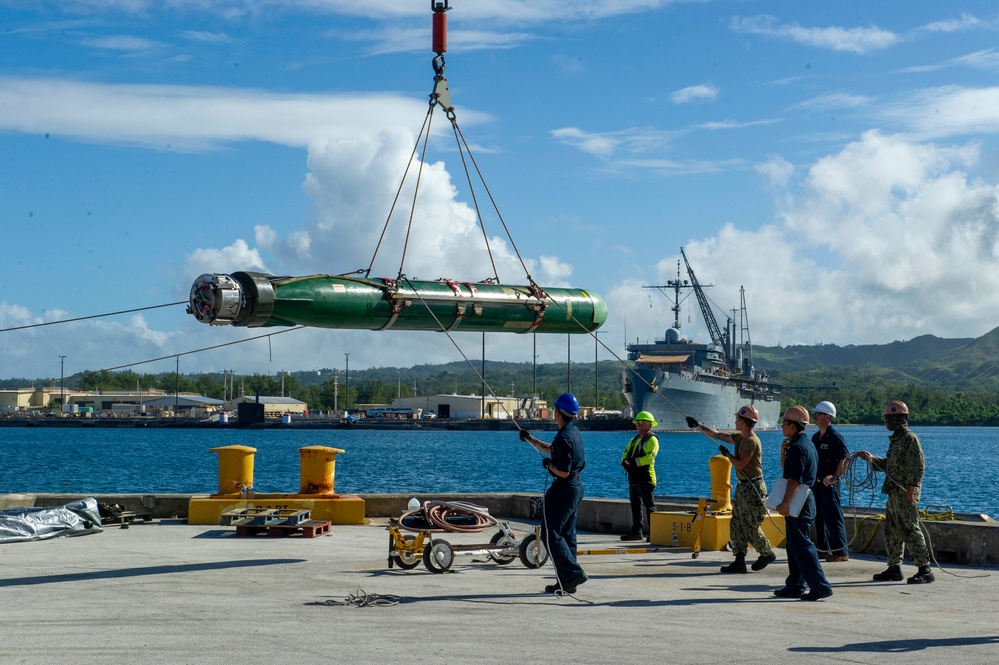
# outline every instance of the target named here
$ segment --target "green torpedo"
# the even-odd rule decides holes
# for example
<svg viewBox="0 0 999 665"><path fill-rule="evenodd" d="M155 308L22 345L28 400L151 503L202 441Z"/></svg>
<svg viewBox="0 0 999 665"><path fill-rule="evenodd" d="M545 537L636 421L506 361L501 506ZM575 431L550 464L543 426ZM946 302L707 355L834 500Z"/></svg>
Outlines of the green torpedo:
<svg viewBox="0 0 999 665"><path fill-rule="evenodd" d="M192 285L188 312L206 324L253 327L268 326L304 326L343 329L540 333L589 333L599 328L607 319L607 305L599 295L580 289L511 286L487 282L462 282L446 279L431 281L373 279L339 275L316 275L300 277L281 277L257 272L236 272L229 274L202 274Z"/></svg>

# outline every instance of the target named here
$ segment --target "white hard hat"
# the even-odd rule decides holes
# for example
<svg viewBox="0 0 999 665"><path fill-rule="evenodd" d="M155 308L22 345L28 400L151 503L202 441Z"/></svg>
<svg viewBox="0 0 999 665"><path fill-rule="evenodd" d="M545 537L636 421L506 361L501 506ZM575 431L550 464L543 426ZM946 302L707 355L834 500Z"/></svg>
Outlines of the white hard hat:
<svg viewBox="0 0 999 665"><path fill-rule="evenodd" d="M827 401L821 401L814 407L813 412L816 413L822 413L830 415L832 417L836 417L836 408L831 402Z"/></svg>

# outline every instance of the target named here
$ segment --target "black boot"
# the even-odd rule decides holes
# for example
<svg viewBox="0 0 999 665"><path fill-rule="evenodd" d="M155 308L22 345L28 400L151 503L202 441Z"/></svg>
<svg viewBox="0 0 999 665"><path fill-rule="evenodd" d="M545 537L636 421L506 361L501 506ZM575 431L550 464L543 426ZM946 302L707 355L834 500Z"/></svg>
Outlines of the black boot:
<svg viewBox="0 0 999 665"><path fill-rule="evenodd" d="M768 555L762 555L753 563L751 567L753 571L759 571L764 569L768 565L776 560L776 555L772 552Z"/></svg>
<svg viewBox="0 0 999 665"><path fill-rule="evenodd" d="M621 536L620 539L623 541L639 541L643 540L643 536L640 527L637 531L635 530Z"/></svg>
<svg viewBox="0 0 999 665"><path fill-rule="evenodd" d="M873 581L900 581L903 579L900 566L894 565L895 566L890 566L884 571L873 576Z"/></svg>
<svg viewBox="0 0 999 665"><path fill-rule="evenodd" d="M919 566L918 572L907 580L907 584L919 584L930 583L934 581L935 577L931 570L929 565Z"/></svg>
<svg viewBox="0 0 999 665"><path fill-rule="evenodd" d="M720 568L721 573L739 573L744 574L748 572L745 561L745 554L739 554L731 564Z"/></svg>

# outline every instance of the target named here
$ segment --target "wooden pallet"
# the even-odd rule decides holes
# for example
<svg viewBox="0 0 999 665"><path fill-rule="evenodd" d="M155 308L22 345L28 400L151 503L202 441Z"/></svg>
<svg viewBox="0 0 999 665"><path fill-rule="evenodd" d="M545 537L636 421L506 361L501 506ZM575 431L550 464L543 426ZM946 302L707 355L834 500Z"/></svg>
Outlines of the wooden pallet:
<svg viewBox="0 0 999 665"><path fill-rule="evenodd" d="M126 524L138 521L149 522L153 519L151 513L143 513L126 511L120 513L101 517L102 525L121 524Z"/></svg>
<svg viewBox="0 0 999 665"><path fill-rule="evenodd" d="M293 526L311 520L311 510L279 509L271 509L251 507L224 512L220 516L220 524L224 526L267 526L283 524Z"/></svg>
<svg viewBox="0 0 999 665"><path fill-rule="evenodd" d="M331 521L322 521L308 520L293 524L273 524L264 526L251 524L244 524L236 525L236 536L254 536L264 532L270 537L286 537L298 534L305 538L312 538L322 535L330 535L331 527Z"/></svg>

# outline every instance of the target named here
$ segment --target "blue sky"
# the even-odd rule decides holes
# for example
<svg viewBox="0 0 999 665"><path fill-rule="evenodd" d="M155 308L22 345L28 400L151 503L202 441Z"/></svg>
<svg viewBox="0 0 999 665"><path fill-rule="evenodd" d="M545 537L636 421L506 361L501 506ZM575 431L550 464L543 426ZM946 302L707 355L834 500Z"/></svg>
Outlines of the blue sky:
<svg viewBox="0 0 999 665"><path fill-rule="evenodd" d="M516 244L540 285L581 287L603 295L611 313L600 342L622 356L624 341L658 337L671 322L668 301L640 286L672 278L682 245L719 309L731 310L745 286L754 343L882 343L928 334L972 338L993 329L999 297L999 151L999 13L971 2L837 3L621 0L452 0L446 73L458 120ZM426 111L433 82L429 1L394 1L0 0L0 329L186 300L191 284L200 273L256 270L289 275L348 272L368 265ZM63 354L67 373L122 365L257 335L261 330L205 327L177 306L124 316L3 333L0 376L57 376ZM430 333L306 330L182 358L181 371L263 372L338 367L397 366L461 359L446 336ZM437 113L405 268L409 277L476 281L490 276L464 173L445 119ZM526 281L498 219L487 214L485 223L503 283ZM373 273L397 275L409 200L396 213ZM529 362L533 351L529 336L487 335L487 358ZM566 359L566 337L538 337L540 362ZM593 360L593 339L575 337L572 359ZM697 315L684 313L684 332L700 340L708 336ZM480 334L455 335L462 353L479 356ZM136 371L171 371L171 360L137 367Z"/></svg>

